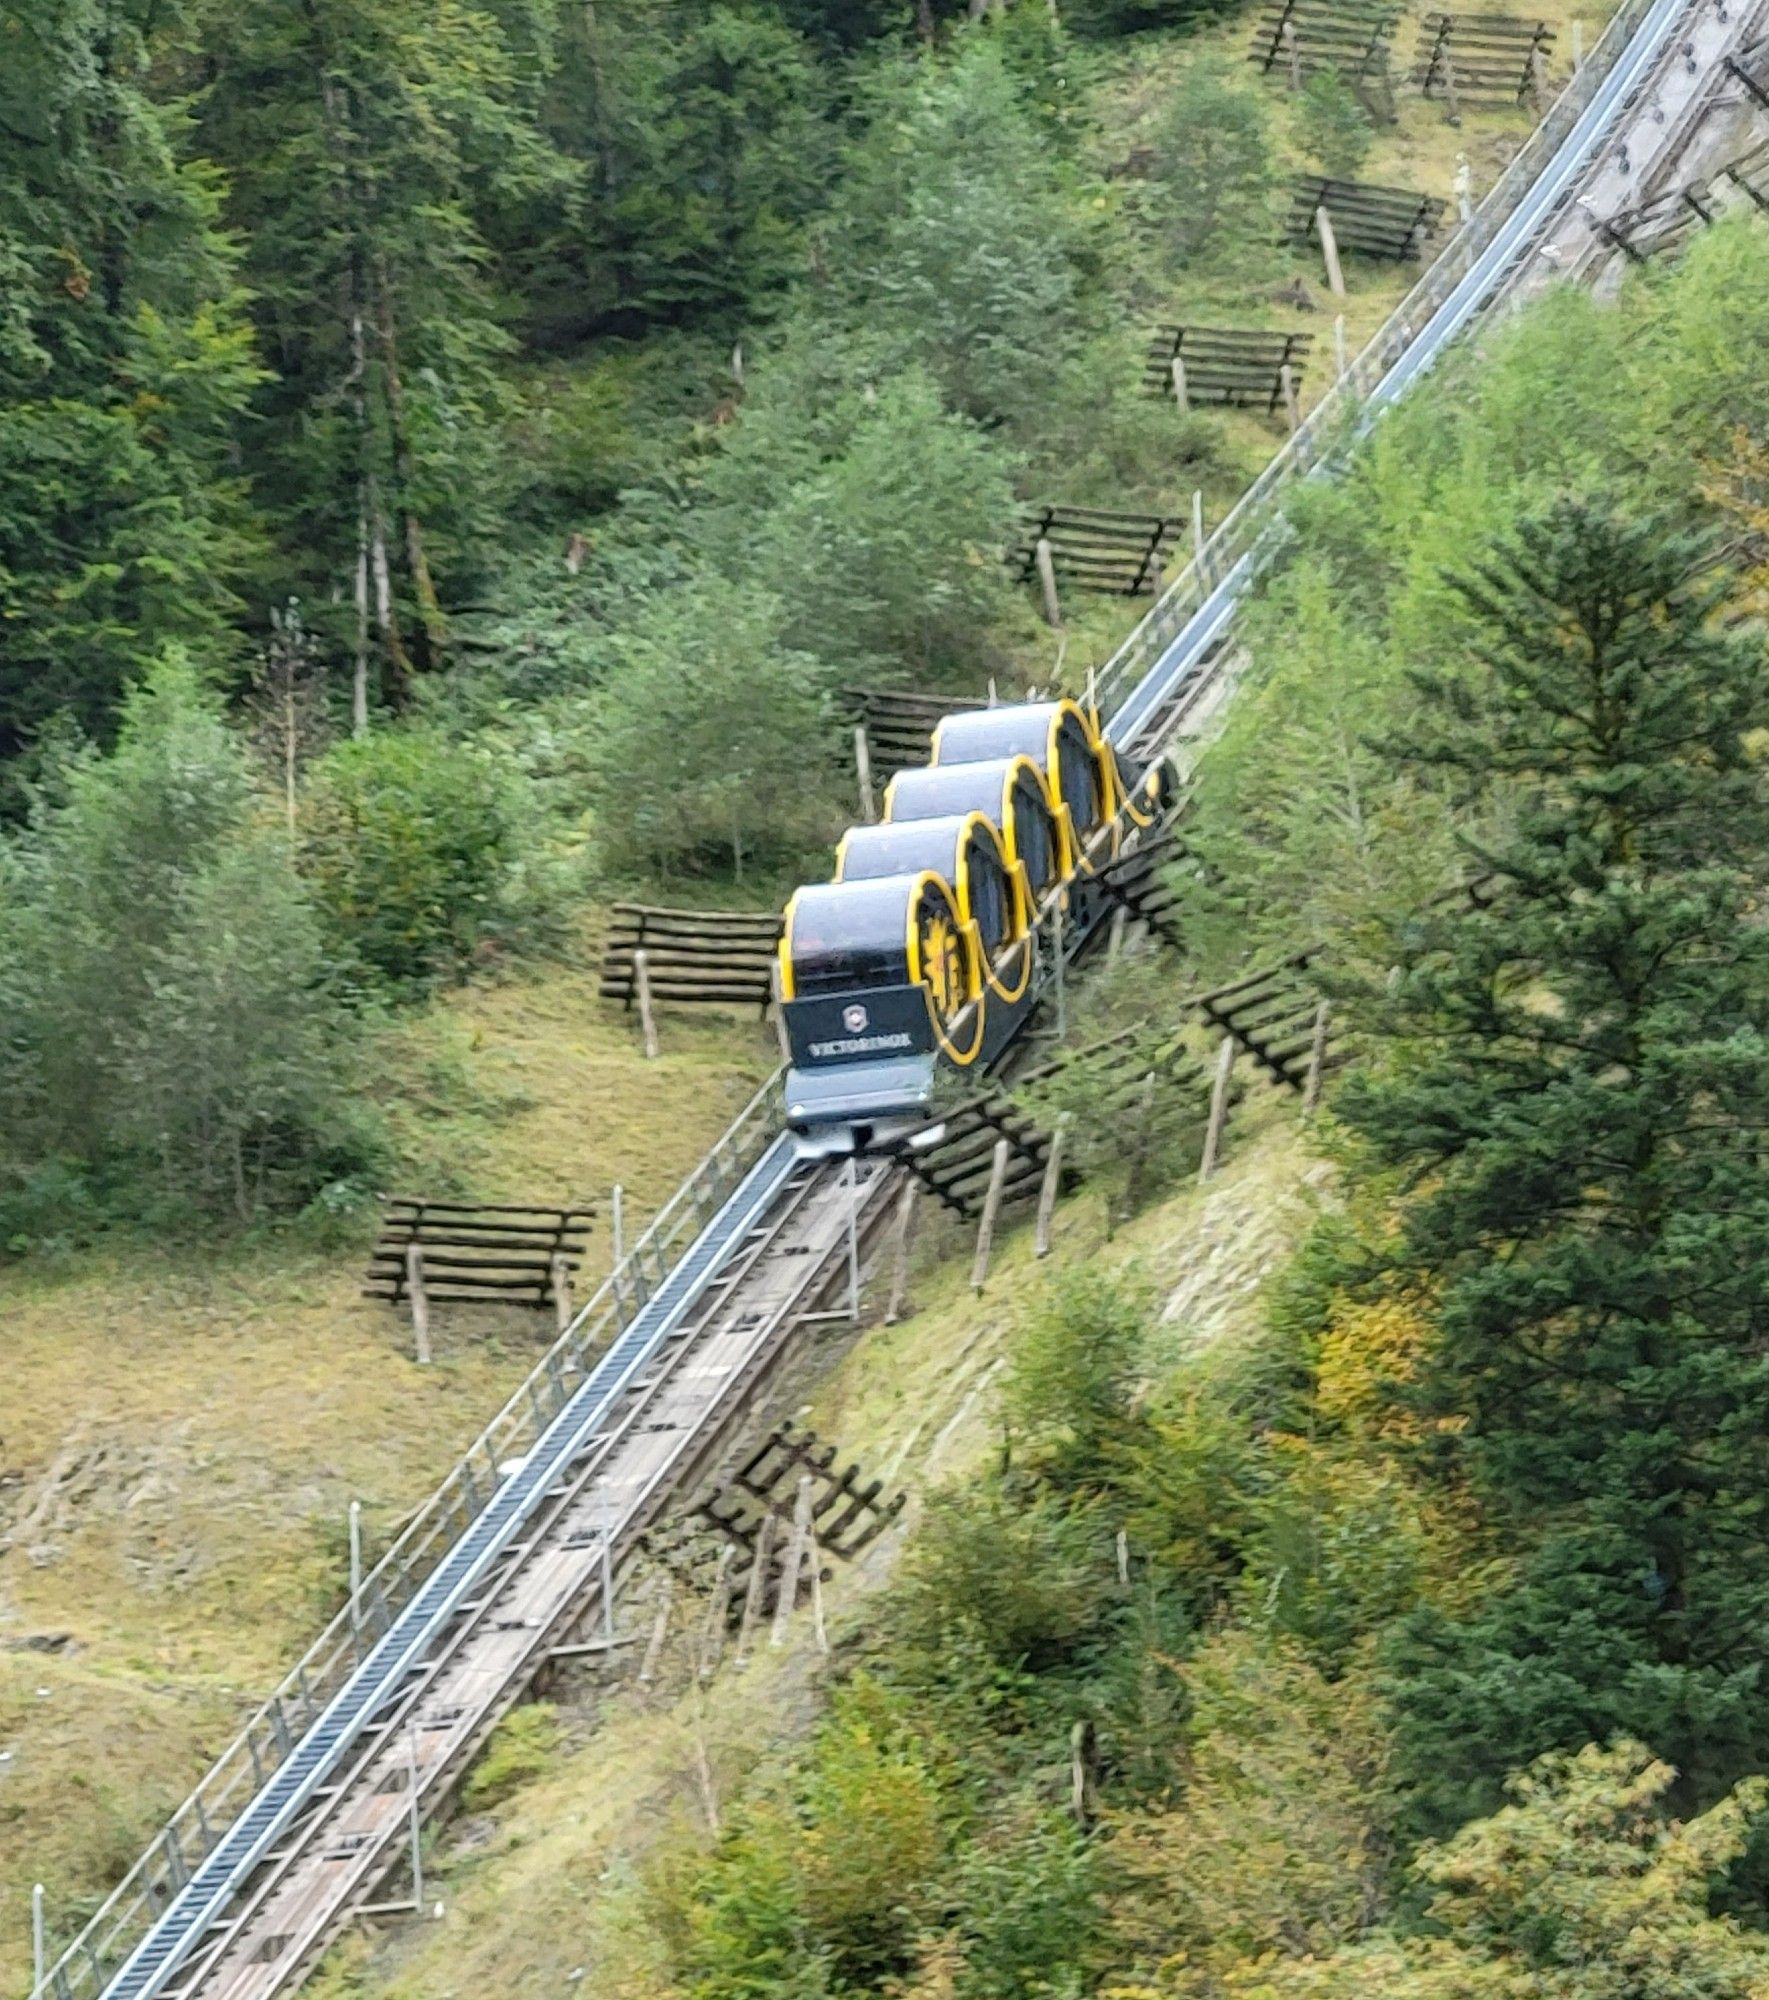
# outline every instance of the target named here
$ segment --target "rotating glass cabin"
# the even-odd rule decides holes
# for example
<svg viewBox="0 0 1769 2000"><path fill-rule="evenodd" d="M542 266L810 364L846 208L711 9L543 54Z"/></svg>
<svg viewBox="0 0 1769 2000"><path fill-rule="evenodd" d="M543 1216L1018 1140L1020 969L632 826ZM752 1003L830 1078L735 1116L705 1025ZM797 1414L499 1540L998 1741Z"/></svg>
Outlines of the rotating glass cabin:
<svg viewBox="0 0 1769 2000"><path fill-rule="evenodd" d="M1117 853L1124 793L1111 747L1079 704L1061 699L947 716L936 731L932 764L898 773L886 790L882 823L850 829L839 847L833 881L801 888L788 905L780 950L782 1017L789 1054L787 1121L826 1150L839 1150L926 1110L940 1065L961 1069L991 1062L1023 1024L1035 999L1033 926L1046 903L1058 898L1072 937L1093 927L1104 907L1103 891L1083 879ZM1152 775L1135 789L1152 814L1160 792Z"/></svg>

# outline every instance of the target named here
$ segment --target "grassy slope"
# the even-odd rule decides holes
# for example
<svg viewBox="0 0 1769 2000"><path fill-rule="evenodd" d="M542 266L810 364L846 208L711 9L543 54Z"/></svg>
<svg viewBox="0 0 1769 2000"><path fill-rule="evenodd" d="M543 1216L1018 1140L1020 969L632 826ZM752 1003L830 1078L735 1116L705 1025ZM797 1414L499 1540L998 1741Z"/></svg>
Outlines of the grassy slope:
<svg viewBox="0 0 1769 2000"><path fill-rule="evenodd" d="M436 1365L417 1368L401 1318L358 1297L362 1242L323 1251L276 1241L214 1253L132 1246L0 1278L7 1376L0 1425L0 1987L24 1984L31 1880L46 1880L57 1916L116 1878L251 1704L272 1686L339 1601L348 1499L362 1498L371 1549L433 1485L535 1360L550 1330L544 1318L505 1308L439 1310ZM413 1185L456 1187L489 1199L604 1199L617 1179L640 1220L670 1192L773 1061L771 1037L736 1019L664 1017L660 1061L637 1061L635 1032L595 996L592 972L566 967L453 996L400 1036L401 1119L420 1158ZM444 1117L424 1109L425 1097L456 1098L464 1081L474 1108ZM608 1254L605 1225L593 1237L592 1280Z"/></svg>
<svg viewBox="0 0 1769 2000"><path fill-rule="evenodd" d="M631 1671L610 1691L581 1685L559 1693L562 1748L547 1769L490 1811L468 1813L444 1833L427 1874L444 1917L350 1937L308 1990L319 2000L366 1994L377 2000L533 2000L571 1990L585 1966L607 2000L659 2000L667 1990L646 1934L635 1870L660 1842L706 1837L698 1752L703 1745L718 1800L727 1804L748 1775L806 1728L816 1713L817 1659L803 1612L788 1649L760 1648L744 1670L727 1661L704 1697L693 1690L688 1650L697 1632L697 1609L675 1619L681 1638L652 1688L640 1689ZM1083 1192L1060 1210L1052 1265L1036 1264L1024 1224L1003 1237L983 1300L970 1297L967 1258L931 1254L914 1287L915 1310L895 1328L871 1327L810 1391L808 1419L866 1467L911 1490L903 1528L882 1539L828 1588L828 1612L835 1646L866 1623L868 1598L886 1583L927 1488L960 1475L994 1447L993 1385L1025 1303L1059 1259L1138 1264L1168 1297L1168 1346L1155 1365L1176 1365L1195 1344L1234 1339L1256 1323L1259 1288L1314 1212L1307 1184L1323 1180L1297 1132L1290 1103L1256 1088L1238 1115L1227 1166L1209 1188L1180 1190L1104 1244L1097 1202Z"/></svg>

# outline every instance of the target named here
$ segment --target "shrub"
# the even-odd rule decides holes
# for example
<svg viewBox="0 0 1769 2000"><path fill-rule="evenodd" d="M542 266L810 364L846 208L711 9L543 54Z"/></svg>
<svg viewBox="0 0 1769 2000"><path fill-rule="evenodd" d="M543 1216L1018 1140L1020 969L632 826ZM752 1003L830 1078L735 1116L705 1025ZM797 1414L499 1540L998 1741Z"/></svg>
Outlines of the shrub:
<svg viewBox="0 0 1769 2000"><path fill-rule="evenodd" d="M320 922L254 787L246 752L229 736L218 705L183 659L170 658L125 700L115 754L78 756L0 856L0 1009L6 1022L7 1060L0 1068L0 1194L16 1201L8 1234L30 1236L44 1215L43 1191L72 1174L106 1212L138 1218L222 1212L244 1221L361 1170L373 1152L372 1137L354 1110L356 1033L328 986Z"/></svg>
<svg viewBox="0 0 1769 2000"><path fill-rule="evenodd" d="M395 989L417 989L461 977L496 944L535 944L551 933L561 895L544 862L520 773L497 751L482 743L460 744L429 727L392 728L337 747L313 767L302 864L336 939Z"/></svg>
<svg viewBox="0 0 1769 2000"><path fill-rule="evenodd" d="M1332 179L1354 179L1367 158L1376 136L1372 119L1349 82L1334 68L1317 71L1304 85L1298 107L1297 135L1306 157Z"/></svg>

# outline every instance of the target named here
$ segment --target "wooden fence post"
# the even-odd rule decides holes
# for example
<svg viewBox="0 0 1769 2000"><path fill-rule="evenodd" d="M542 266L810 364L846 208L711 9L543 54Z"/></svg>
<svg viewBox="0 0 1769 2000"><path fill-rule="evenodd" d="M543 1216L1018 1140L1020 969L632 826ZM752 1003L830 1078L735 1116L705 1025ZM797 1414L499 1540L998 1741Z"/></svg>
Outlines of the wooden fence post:
<svg viewBox="0 0 1769 2000"><path fill-rule="evenodd" d="M1121 957L1130 913L1126 905L1120 903L1114 910L1108 933L1107 954L1107 964L1116 963Z"/></svg>
<svg viewBox="0 0 1769 2000"><path fill-rule="evenodd" d="M980 1222L971 1276L972 1292L980 1295L986 1282L992 1248L993 1235L1003 1193L1010 1150L1009 1141L1004 1137L996 1142L988 1185Z"/></svg>
<svg viewBox="0 0 1769 2000"><path fill-rule="evenodd" d="M1315 211L1315 222L1322 249L1329 288L1335 297L1345 297L1346 291L1335 233L1326 205L1320 204Z"/></svg>
<svg viewBox="0 0 1769 2000"><path fill-rule="evenodd" d="M1471 168L1466 153L1458 153L1454 181L1454 191L1460 223L1467 224L1472 218L1473 212Z"/></svg>
<svg viewBox="0 0 1769 2000"><path fill-rule="evenodd" d="M807 1530L807 1550L809 1570L809 1583L815 1641L820 1654L827 1655L830 1650L826 1625L822 1589L820 1549L813 1519Z"/></svg>
<svg viewBox="0 0 1769 2000"><path fill-rule="evenodd" d="M1054 1209L1060 1188L1062 1159L1070 1121L1070 1113L1064 1112L1058 1116L1051 1141L1036 1214L1034 1249L1036 1257L1043 1259L1050 1251L1050 1235Z"/></svg>
<svg viewBox="0 0 1769 2000"><path fill-rule="evenodd" d="M1280 366L1280 383L1289 426L1292 432L1300 427L1301 418L1294 371L1291 365L1287 362Z"/></svg>
<svg viewBox="0 0 1769 2000"><path fill-rule="evenodd" d="M1302 88L1302 79L1299 43L1293 21L1286 17L1281 28L1281 38L1286 56L1289 86L1292 92L1300 92Z"/></svg>
<svg viewBox="0 0 1769 2000"><path fill-rule="evenodd" d="M1570 24L1572 69L1575 73L1582 68L1584 60L1584 25L1582 19L1575 17Z"/></svg>
<svg viewBox="0 0 1769 2000"><path fill-rule="evenodd" d="M1131 1159L1126 1179L1125 1204L1127 1215L1134 1214L1141 1201L1153 1139L1154 1101L1157 1080L1155 1070L1150 1070L1144 1078L1136 1116L1136 1128L1131 1138Z"/></svg>
<svg viewBox="0 0 1769 2000"><path fill-rule="evenodd" d="M674 1581L666 1574L662 1586L659 1605L655 1615L638 1676L640 1684L649 1685L654 1679L667 1633L674 1600Z"/></svg>
<svg viewBox="0 0 1769 2000"><path fill-rule="evenodd" d="M568 1327L573 1317L573 1298L571 1264L565 1253L555 1253L551 1260L551 1288L555 1306L557 1327L561 1333Z"/></svg>
<svg viewBox="0 0 1769 2000"><path fill-rule="evenodd" d="M748 1661L754 1630L759 1620L775 1533L775 1515L765 1511L758 1525L753 1564L747 1584L736 1649L737 1665L742 1666Z"/></svg>
<svg viewBox="0 0 1769 2000"><path fill-rule="evenodd" d="M1035 547L1035 561L1042 590L1045 618L1051 629L1061 629L1063 624L1055 573L1053 548L1048 538L1040 536Z"/></svg>
<svg viewBox="0 0 1769 2000"><path fill-rule="evenodd" d="M424 1276L422 1246L414 1241L407 1245L406 1262L408 1292L417 1362L421 1365L429 1365L432 1360L429 1326L429 1306Z"/></svg>
<svg viewBox="0 0 1769 2000"><path fill-rule="evenodd" d="M788 1624L796 1607L799 1581L810 1531L814 1494L812 1476L804 1473L799 1480L785 1559L779 1583L769 1645L777 1649L785 1643Z"/></svg>
<svg viewBox="0 0 1769 2000"><path fill-rule="evenodd" d="M868 824L875 823L877 816L869 738L867 725L863 722L854 729L854 745L861 820Z"/></svg>
<svg viewBox="0 0 1769 2000"><path fill-rule="evenodd" d="M918 1202L919 1184L912 1173L907 1175L899 1201L893 1247L893 1276L884 1322L887 1326L896 1324L903 1316L907 1298L913 1222Z"/></svg>
<svg viewBox="0 0 1769 2000"><path fill-rule="evenodd" d="M1329 1025L1329 1002L1323 998L1317 1005L1303 1098L1303 1116L1308 1117L1317 1107L1320 1096Z"/></svg>
<svg viewBox="0 0 1769 2000"><path fill-rule="evenodd" d="M721 1552L703 1626L697 1666L698 1679L709 1680L717 1669L724 1647L731 1592L731 1572L736 1556L735 1544L727 1542Z"/></svg>
<svg viewBox="0 0 1769 2000"><path fill-rule="evenodd" d="M1199 1180L1201 1184L1208 1181L1215 1171L1227 1108L1230 1084L1237 1046L1232 1035L1225 1035L1219 1053L1212 1094Z"/></svg>
<svg viewBox="0 0 1769 2000"><path fill-rule="evenodd" d="M1195 489L1192 495L1191 510L1194 559L1201 568L1204 560L1206 540L1204 520L1203 495L1201 489Z"/></svg>
<svg viewBox="0 0 1769 2000"><path fill-rule="evenodd" d="M1186 366L1182 358L1176 355L1171 361L1170 368L1173 391L1181 413L1189 411L1189 396Z"/></svg>
<svg viewBox="0 0 1769 2000"><path fill-rule="evenodd" d="M635 992L640 1013L644 1053L647 1060L656 1059L659 1051L652 999L648 952L641 946L633 954Z"/></svg>

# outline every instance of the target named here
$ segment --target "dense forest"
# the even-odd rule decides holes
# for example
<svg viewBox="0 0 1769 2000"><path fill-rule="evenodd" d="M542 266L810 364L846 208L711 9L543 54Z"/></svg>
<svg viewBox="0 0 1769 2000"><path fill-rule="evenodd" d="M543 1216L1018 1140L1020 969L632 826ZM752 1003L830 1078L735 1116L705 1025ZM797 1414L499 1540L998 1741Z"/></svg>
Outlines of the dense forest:
<svg viewBox="0 0 1769 2000"><path fill-rule="evenodd" d="M1285 548L1247 607L1242 685L1193 774L1177 888L1187 961L1131 953L1077 1012L1171 1025L1185 990L1308 942L1354 1058L1288 1160L1318 1166L1309 1216L1229 1340L1194 1341L1148 1270L1152 1232L1193 1226L1191 1126L1023 1289L975 1467L919 1500L897 1569L838 1630L808 1715L585 1879L566 1916L509 1910L511 1930L566 1926L563 1962L619 2000L1737 2000L1769 1996L1769 934L1766 930L1769 236L1726 222L1600 300L1568 286L1486 333L1291 503ZM571 956L583 914L616 885L765 903L844 821L843 689L1049 683L1059 656L999 557L1026 500L1231 499L1279 433L1184 412L1136 387L1147 321L1176 296L1257 307L1297 279L1272 223L1288 166L1354 173L1380 140L1364 104L1333 75L1284 102L1225 60L1213 10L1141 0L965 7L941 1L0 0L0 1255L53 1272L118 1239L350 1244L404 1129L385 1100L402 1028L449 993ZM510 1850L532 1839L521 1788L552 1755L552 1705L518 1711L496 1748ZM333 1994L439 1992L358 1956L323 1976Z"/></svg>

